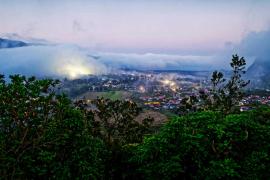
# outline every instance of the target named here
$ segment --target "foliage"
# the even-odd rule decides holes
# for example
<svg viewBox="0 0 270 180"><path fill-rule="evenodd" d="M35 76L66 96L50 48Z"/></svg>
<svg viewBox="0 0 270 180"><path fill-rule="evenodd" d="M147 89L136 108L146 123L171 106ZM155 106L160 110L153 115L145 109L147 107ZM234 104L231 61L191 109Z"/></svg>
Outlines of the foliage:
<svg viewBox="0 0 270 180"><path fill-rule="evenodd" d="M179 110L180 114L185 114L189 112L192 112L208 110L215 110L223 112L225 114L233 113L239 111L239 103L242 99L244 95L243 89L248 85L250 81L246 81L242 79L242 75L246 73L245 68L246 62L244 58L237 55L233 55L230 65L232 69L231 76L229 80L225 80L223 72L214 71L212 75L211 82L212 86L209 91L201 90L198 97L196 96L191 96L187 98L183 99L181 103L182 105Z"/></svg>
<svg viewBox="0 0 270 180"><path fill-rule="evenodd" d="M247 86L249 83L249 81L245 81L242 79L242 75L246 73L245 68L246 63L244 58L242 56L240 59L238 55L233 55L232 62L230 63L232 70L232 74L230 80L227 81L226 84L221 84L227 80L223 79L223 74L217 71L213 72L212 78L211 80L213 85L212 92L214 97L214 101L213 105L216 106L221 106L219 105L223 106L221 107L224 112L228 114L228 113L233 112L236 105L239 105L240 100L243 98L243 88Z"/></svg>
<svg viewBox="0 0 270 180"><path fill-rule="evenodd" d="M258 111L250 112L235 115L229 115L224 117L222 113L214 112L203 112L180 117L172 120L162 129L160 133L151 137L145 139L144 143L133 148L134 154L129 160L130 166L137 170L130 177L139 177L139 179L243 179L269 179L270 175L269 171L270 165L270 122L269 118L270 112L269 108L256 110Z"/></svg>
<svg viewBox="0 0 270 180"><path fill-rule="evenodd" d="M225 109L225 113L221 111L204 111L173 118L156 134L150 135L152 119L146 117L142 122L138 122L135 117L140 113L141 109L134 103L130 101L114 101L107 99L97 99L88 103L82 100L74 104L64 95L58 95L54 92L57 87L58 81L50 80L37 80L33 77L29 78L22 76L10 76L10 82L6 82L3 76L0 77L0 177L4 179L244 179L269 179L270 158L270 107L262 107L254 111L228 115L233 109ZM237 103L241 95L241 89L244 85L240 75L237 81L233 80L221 86L224 77L217 72L213 79L216 88L212 92L218 96L222 96L220 103L225 106L233 102ZM186 99L188 107L196 111L195 103L207 104L207 101L214 102L206 93L205 97ZM230 103L223 103L224 98L232 94ZM211 109L213 104L209 103L203 110ZM226 90L235 89L240 91L235 94ZM237 68L242 70L241 62ZM238 86L232 86L235 82Z"/></svg>
<svg viewBox="0 0 270 180"><path fill-rule="evenodd" d="M129 152L126 151L122 148L126 145L134 143L141 143L143 139L144 135L151 133L151 125L154 119L147 117L140 122L137 121L136 118L142 110L137 105L137 104L131 101L125 101L117 100L113 101L109 99L99 98L88 103L82 100L77 102L76 101L76 105L82 109L85 113L87 117L90 117L93 126L92 128L94 136L101 138L111 151L112 155L108 160L107 164L106 179L123 179L125 172L125 168L124 160Z"/></svg>
<svg viewBox="0 0 270 180"><path fill-rule="evenodd" d="M93 100L88 104L83 100L76 102L76 105L86 112L92 121L94 130L94 134L99 137L101 137L108 146L120 146L131 143L137 143L142 142L144 135L151 132L151 125L154 119L147 117L140 122L137 121L136 118L138 116L142 109L137 106L137 104L131 101L111 100L109 99L100 98Z"/></svg>
<svg viewBox="0 0 270 180"><path fill-rule="evenodd" d="M23 76L16 75L10 77L10 83L6 82L3 75L0 79L0 161L0 176L5 179L45 179L49 177L53 179L72 179L70 178L98 179L102 178L105 166L104 159L107 153L104 143L91 135L91 125L80 110L71 105L71 101L63 95L57 95L53 92L59 81L49 80L37 80L33 77L27 78Z"/></svg>

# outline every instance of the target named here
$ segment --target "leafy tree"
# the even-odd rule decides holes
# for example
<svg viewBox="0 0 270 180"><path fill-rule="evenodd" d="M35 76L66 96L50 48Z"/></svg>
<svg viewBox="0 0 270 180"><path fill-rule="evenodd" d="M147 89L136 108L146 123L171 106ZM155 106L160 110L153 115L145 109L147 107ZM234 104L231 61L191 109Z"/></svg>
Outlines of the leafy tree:
<svg viewBox="0 0 270 180"><path fill-rule="evenodd" d="M139 123L136 119L142 109L137 106L137 104L131 101L123 101L117 100L113 101L109 99L99 98L88 103L84 100L77 101L76 104L80 109L84 110L87 117L90 117L93 126L92 129L92 133L96 136L101 138L105 143L111 151L111 155L107 162L106 179L124 179L129 170L126 166L126 160L129 155L129 152L125 150L125 146L130 144L137 143L141 143L145 135L151 133L151 125L154 119L147 117L140 122Z"/></svg>
<svg viewBox="0 0 270 180"><path fill-rule="evenodd" d="M193 96L186 97L181 100L179 108L176 110L176 114L177 113L180 115L187 115L189 113L195 112L199 109L197 108L199 100L198 99L195 95L191 95Z"/></svg>
<svg viewBox="0 0 270 180"><path fill-rule="evenodd" d="M145 117L141 122L137 121L136 118L142 110L137 104L131 101L113 100L101 98L97 98L99 99L91 100L89 104L84 100L80 100L75 103L77 107L84 111L87 117L89 117L91 122L92 122L93 132L97 137L101 137L108 146L122 146L126 144L133 143L137 143L142 142L143 138L145 134L151 133L151 126L153 119L149 117Z"/></svg>
<svg viewBox="0 0 270 180"><path fill-rule="evenodd" d="M0 78L0 176L4 179L71 179L75 178L94 179L99 179L103 177L105 166L105 158L107 154L106 148L101 140L91 135L91 125L81 111L73 106L68 98L63 95L57 95L53 92L59 81L49 80L37 80L33 77L27 78L23 76L16 75L10 77L10 82L6 82L3 75Z"/></svg>
<svg viewBox="0 0 270 180"><path fill-rule="evenodd" d="M245 81L242 77L245 72L245 68L246 62L244 58L237 55L233 55L230 65L232 69L230 80L226 80L223 73L218 71L214 71L212 75L211 82L212 86L210 90L205 91L203 90L199 91L197 96L191 96L182 100L181 105L178 111L179 114L185 114L189 112L193 112L207 110L215 110L223 112L225 114L227 114L239 111L239 103L244 95L244 89L251 81Z"/></svg>
<svg viewBox="0 0 270 180"><path fill-rule="evenodd" d="M102 99L96 99L93 103L96 108L93 112L97 117L97 121L99 121L99 126L102 136L107 144L111 145L115 145L119 144L122 145L130 143L137 143L142 142L143 137L146 133L150 133L150 127L153 120L152 118L147 118L143 119L141 123L134 119L140 114L141 110L134 102L130 101L122 101L118 100L114 101L107 99L100 98Z"/></svg>
<svg viewBox="0 0 270 180"><path fill-rule="evenodd" d="M270 167L270 125L269 116L270 111L268 106L268 108L255 111L232 115L225 116L221 113L217 112L207 112L195 113L187 116L183 116L172 120L164 126L160 133L147 138L142 144L131 148L133 151L133 155L129 160L129 166L133 167L136 171L131 174L129 178L147 179L244 179L270 179L270 174L268 170Z"/></svg>
<svg viewBox="0 0 270 180"><path fill-rule="evenodd" d="M227 81L223 78L223 74L220 72L215 71L212 76L212 79L211 79L213 87L212 86L213 104L214 107L218 107L222 110L227 114L231 112L234 112L236 107L240 104L239 103L243 97L244 94L242 89L248 85L250 81L246 81L242 79L242 75L246 73L245 68L246 63L244 58L242 56L240 59L238 55L233 55L231 64L230 65L232 69L232 73L231 78ZM224 84L222 83L227 82Z"/></svg>

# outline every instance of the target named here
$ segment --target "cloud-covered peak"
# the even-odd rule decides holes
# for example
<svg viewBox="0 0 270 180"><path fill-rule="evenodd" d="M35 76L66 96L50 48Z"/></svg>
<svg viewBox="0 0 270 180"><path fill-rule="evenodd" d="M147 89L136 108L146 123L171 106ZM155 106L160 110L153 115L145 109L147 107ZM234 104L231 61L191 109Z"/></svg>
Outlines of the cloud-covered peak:
<svg viewBox="0 0 270 180"><path fill-rule="evenodd" d="M8 39L0 38L0 49L5 48L16 48L21 47L28 46L28 44L24 42L16 40L12 40Z"/></svg>

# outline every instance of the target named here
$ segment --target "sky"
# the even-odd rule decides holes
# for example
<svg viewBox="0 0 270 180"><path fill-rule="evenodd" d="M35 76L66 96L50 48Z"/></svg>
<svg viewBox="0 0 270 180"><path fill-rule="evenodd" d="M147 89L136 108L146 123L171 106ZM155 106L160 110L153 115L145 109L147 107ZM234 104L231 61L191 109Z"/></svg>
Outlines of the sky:
<svg viewBox="0 0 270 180"><path fill-rule="evenodd" d="M178 54L192 55L201 54L211 54L222 51L230 46L239 43L247 36L251 33L256 33L269 30L270 21L270 1L266 0L184 0L136 0L132 1L124 0L36 0L0 0L0 35L15 34L24 37L40 39L44 39L50 42L76 44L96 51L122 53L145 53Z"/></svg>
<svg viewBox="0 0 270 180"><path fill-rule="evenodd" d="M38 42L39 45L8 49L0 49L0 74L16 74L33 75L41 77L48 76L59 77L78 78L88 74L101 74L115 72L123 68L143 70L204 70L211 71L219 69L229 69L232 54L236 53L246 58L248 68L253 62L262 60L266 63L270 63L270 0L131 0L7 0L0 0L0 37L4 37L29 42Z"/></svg>

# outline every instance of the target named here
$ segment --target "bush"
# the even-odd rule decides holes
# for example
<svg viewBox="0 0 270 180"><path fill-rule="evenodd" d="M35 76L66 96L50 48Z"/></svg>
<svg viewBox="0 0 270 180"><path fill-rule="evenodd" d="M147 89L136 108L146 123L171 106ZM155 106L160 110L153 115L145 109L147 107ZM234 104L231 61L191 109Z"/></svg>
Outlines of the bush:
<svg viewBox="0 0 270 180"><path fill-rule="evenodd" d="M229 115L224 118L222 114L215 112L204 112L192 114L171 120L168 124L164 126L160 133L149 138L145 139L144 143L133 148L133 155L129 160L130 165L134 167L137 171L132 175L145 179L177 179L181 178L186 179L239 179L243 178L248 179L270 179L270 174L269 170L270 166L270 122L269 118L270 112L269 108L265 109L260 109L256 111L234 115Z"/></svg>
<svg viewBox="0 0 270 180"><path fill-rule="evenodd" d="M94 138L91 134L91 124L83 115L80 110L71 105L71 101L63 95L56 95L53 90L55 89L58 82L51 80L37 80L34 78L26 78L23 76L10 76L11 81L7 84L3 76L0 77L0 163L0 177L7 179L69 179L74 178L95 179L99 179L103 177L107 152L105 145L100 139Z"/></svg>
<svg viewBox="0 0 270 180"><path fill-rule="evenodd" d="M173 119L164 126L159 133L147 137L141 142L144 135L150 132L151 118L139 123L134 120L139 111L138 107L133 102L124 102L99 99L94 102L95 110L87 110L87 104L78 101L75 107L66 96L54 94L58 82L51 80L38 80L15 75L10 77L10 82L6 82L3 76L0 77L0 177L4 179L244 179L270 179L270 173L270 107L263 107L254 111L237 114L225 115L221 112L206 111L187 115Z"/></svg>

